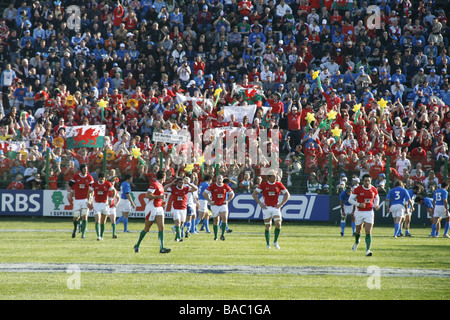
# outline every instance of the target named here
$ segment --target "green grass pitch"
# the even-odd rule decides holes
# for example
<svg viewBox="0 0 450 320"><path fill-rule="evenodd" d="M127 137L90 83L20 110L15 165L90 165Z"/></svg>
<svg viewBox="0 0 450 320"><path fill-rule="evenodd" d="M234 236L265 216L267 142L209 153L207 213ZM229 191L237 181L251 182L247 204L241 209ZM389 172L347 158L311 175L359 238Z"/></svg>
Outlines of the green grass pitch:
<svg viewBox="0 0 450 320"><path fill-rule="evenodd" d="M130 219L129 226L130 233L122 233L123 225L118 225L118 239L112 239L108 221L104 241L96 241L94 222L90 217L86 239L71 238L71 218L2 218L0 225L0 299L17 300L21 299L44 300L120 299L185 300L291 300L295 299L334 300L356 299L361 300L448 300L450 296L448 288L450 276L450 238L428 238L429 228L412 226L412 238L393 238L393 225L374 225L373 236L372 257L365 257L364 233L359 248L355 253L351 249L354 239L348 226L345 236L340 237L340 225L284 221L279 241L280 250L266 248L263 223L259 221L230 221L230 227L234 232L226 234L226 241L213 241L213 235L202 232L191 236L182 243L174 242L174 236L170 230L172 220L166 220L165 246L173 250L168 254L160 254L156 232L152 229L141 244L141 253L135 253L133 247L143 226L143 219Z"/></svg>

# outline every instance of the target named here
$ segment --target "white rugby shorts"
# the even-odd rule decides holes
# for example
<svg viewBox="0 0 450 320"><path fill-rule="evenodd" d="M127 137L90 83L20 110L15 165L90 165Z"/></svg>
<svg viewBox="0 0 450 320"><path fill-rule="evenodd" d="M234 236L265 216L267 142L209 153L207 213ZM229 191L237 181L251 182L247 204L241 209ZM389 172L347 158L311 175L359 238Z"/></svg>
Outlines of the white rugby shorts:
<svg viewBox="0 0 450 320"><path fill-rule="evenodd" d="M172 209L173 219L173 220L186 221L187 210L185 209Z"/></svg>
<svg viewBox="0 0 450 320"><path fill-rule="evenodd" d="M88 214L89 212L87 199L73 199L73 217L75 218L79 218L80 216L84 216Z"/></svg>
<svg viewBox="0 0 450 320"><path fill-rule="evenodd" d="M436 218L447 218L445 207L446 206L440 205L436 205L434 209L434 212L433 217Z"/></svg>
<svg viewBox="0 0 450 320"><path fill-rule="evenodd" d="M109 210L109 205L106 203L102 203L94 202L93 205L94 215L101 214L105 215L109 215L110 211Z"/></svg>
<svg viewBox="0 0 450 320"><path fill-rule="evenodd" d="M355 223L356 225L360 225L365 222L366 223L374 224L374 212L373 210L367 211L361 211L357 209L355 211L354 217L355 215Z"/></svg>
<svg viewBox="0 0 450 320"><path fill-rule="evenodd" d="M164 216L164 208L162 207L155 207L152 205L149 209L147 214L145 218L146 220L151 221L155 221L156 216Z"/></svg>
<svg viewBox="0 0 450 320"><path fill-rule="evenodd" d="M281 218L282 218L281 214L281 210L278 208L273 207L269 206L268 205L266 209L262 209L263 215L263 219L265 220L271 218L275 218L273 217L277 216Z"/></svg>
<svg viewBox="0 0 450 320"><path fill-rule="evenodd" d="M349 206L347 205L342 206L344 207L344 212L346 215L347 216L351 214L352 214L353 210L353 207L355 206L351 205ZM342 212L341 213L342 215Z"/></svg>
<svg viewBox="0 0 450 320"><path fill-rule="evenodd" d="M131 204L129 200L127 199L121 199L121 200L117 207L117 212L121 217L122 213L123 212L131 212Z"/></svg>
<svg viewBox="0 0 450 320"><path fill-rule="evenodd" d="M393 218L397 218L396 217L400 218L404 216L405 212L405 206L401 204L395 204L390 206L390 211L392 215Z"/></svg>
<svg viewBox="0 0 450 320"><path fill-rule="evenodd" d="M224 204L225 205L212 205L211 207L212 217L214 218L218 217L221 212L226 212L228 215L228 206Z"/></svg>
<svg viewBox="0 0 450 320"><path fill-rule="evenodd" d="M197 211L202 212L207 212L208 210L208 201L206 200L198 200L199 204L199 210Z"/></svg>

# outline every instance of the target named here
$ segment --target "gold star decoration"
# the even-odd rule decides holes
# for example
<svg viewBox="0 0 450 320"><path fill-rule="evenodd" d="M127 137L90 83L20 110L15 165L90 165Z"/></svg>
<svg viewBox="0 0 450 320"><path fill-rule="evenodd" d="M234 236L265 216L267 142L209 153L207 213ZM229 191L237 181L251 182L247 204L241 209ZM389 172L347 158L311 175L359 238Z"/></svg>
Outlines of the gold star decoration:
<svg viewBox="0 0 450 320"><path fill-rule="evenodd" d="M177 104L178 108L177 111L180 113L185 113L186 111L185 106L181 104Z"/></svg>
<svg viewBox="0 0 450 320"><path fill-rule="evenodd" d="M335 119L337 115L337 112L333 110L329 111L326 115L327 115L327 119L330 120L330 121Z"/></svg>
<svg viewBox="0 0 450 320"><path fill-rule="evenodd" d="M313 81L314 80L318 77L320 72L319 71L318 69L317 71L313 72L312 77Z"/></svg>
<svg viewBox="0 0 450 320"><path fill-rule="evenodd" d="M338 126L335 126L334 129L331 130L333 138L334 137L335 137L339 138L341 134L341 130L342 131Z"/></svg>
<svg viewBox="0 0 450 320"><path fill-rule="evenodd" d="M354 106L353 108L352 111L357 112L361 109L361 104L360 103L355 105Z"/></svg>
<svg viewBox="0 0 450 320"><path fill-rule="evenodd" d="M306 117L304 118L306 119L308 123L310 123L316 120L313 113L310 113L308 112Z"/></svg>
<svg viewBox="0 0 450 320"><path fill-rule="evenodd" d="M194 168L194 164L187 164L184 169L185 172L192 172L192 171Z"/></svg>
<svg viewBox="0 0 450 320"><path fill-rule="evenodd" d="M108 102L102 99L101 100L97 102L98 106L102 109L105 109L107 107L108 103Z"/></svg>
<svg viewBox="0 0 450 320"><path fill-rule="evenodd" d="M140 148L137 148L135 147L131 149L131 154L135 159L140 157L141 155L141 153Z"/></svg>
<svg viewBox="0 0 450 320"><path fill-rule="evenodd" d="M199 165L202 165L205 161L203 154L202 156L198 157L197 162L195 162Z"/></svg>
<svg viewBox="0 0 450 320"><path fill-rule="evenodd" d="M379 107L380 105L381 110L385 110L384 109L387 105L387 103L389 102L385 101L382 97L381 100L378 101Z"/></svg>

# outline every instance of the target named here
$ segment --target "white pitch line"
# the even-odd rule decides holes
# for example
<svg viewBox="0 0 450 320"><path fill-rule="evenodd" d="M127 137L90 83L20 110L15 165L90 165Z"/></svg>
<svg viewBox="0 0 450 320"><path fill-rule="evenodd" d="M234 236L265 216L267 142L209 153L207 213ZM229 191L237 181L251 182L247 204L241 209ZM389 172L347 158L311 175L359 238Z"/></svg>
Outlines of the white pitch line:
<svg viewBox="0 0 450 320"><path fill-rule="evenodd" d="M286 266L282 267L264 266L236 265L197 265L165 264L80 264L24 263L0 263L0 272L9 272L13 273L17 272L30 273L65 273L70 270L75 266L82 272L89 273L117 273L140 274L165 273L184 273L207 274L242 274L265 275L326 275L349 276L369 276L371 275L366 268L346 267L326 267L304 266ZM415 277L450 278L450 270L407 269L380 268L380 277Z"/></svg>

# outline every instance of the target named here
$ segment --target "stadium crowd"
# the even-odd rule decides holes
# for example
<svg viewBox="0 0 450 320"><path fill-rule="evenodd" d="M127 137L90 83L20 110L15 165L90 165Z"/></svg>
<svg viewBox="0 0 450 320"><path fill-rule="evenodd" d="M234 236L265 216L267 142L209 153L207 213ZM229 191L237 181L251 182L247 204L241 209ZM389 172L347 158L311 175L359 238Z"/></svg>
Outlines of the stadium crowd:
<svg viewBox="0 0 450 320"><path fill-rule="evenodd" d="M237 192L251 192L265 178L259 175L262 163L251 163L248 156L245 162L219 166L197 163L187 170L186 164L174 164L171 160L172 145L151 140L153 132L173 133L186 128L192 135L194 120L202 120L202 129L226 127L280 128L281 175L291 188L303 183L302 192L328 192L328 188L343 190L347 184L357 184L364 173L370 173L380 191L385 187L387 162L390 158L390 182L400 178L409 187L420 182L429 191L446 180L444 163L449 157L448 144L450 139L449 45L450 33L445 11L432 0L366 0L252 0L140 0L97 0L12 2L4 11L0 25L1 104L0 109L0 171L2 188L64 188L82 163L88 164L94 178L102 171L104 154L109 178L118 180L126 173L134 173L133 190L146 190L149 181L161 168L168 173L168 178L186 174L200 183L204 174L223 173ZM105 153L99 148L67 149L65 138L67 126L106 124ZM246 105L257 105L256 113L242 119L224 119L223 108L228 105L238 109ZM327 186L330 154L335 184ZM45 185L47 152L50 156L49 183ZM79 19L71 19L72 4L79 7ZM376 15L380 26L367 27ZM140 157L133 156L132 148L140 148ZM109 102L104 110L97 103L102 100Z"/></svg>

